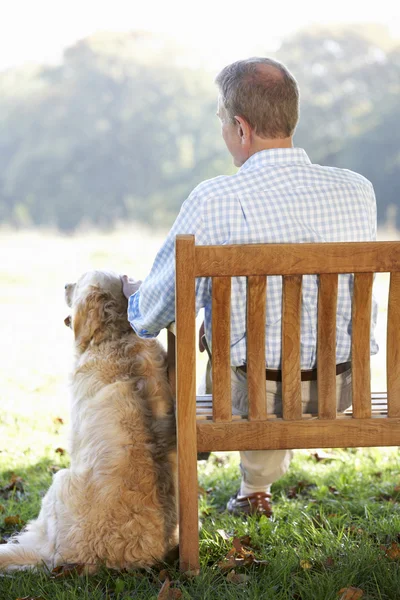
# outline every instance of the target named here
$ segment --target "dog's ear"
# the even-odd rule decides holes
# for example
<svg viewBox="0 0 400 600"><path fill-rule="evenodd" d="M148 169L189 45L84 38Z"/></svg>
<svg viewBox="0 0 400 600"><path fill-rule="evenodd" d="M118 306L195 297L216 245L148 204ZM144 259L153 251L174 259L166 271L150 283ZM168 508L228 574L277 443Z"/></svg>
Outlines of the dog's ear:
<svg viewBox="0 0 400 600"><path fill-rule="evenodd" d="M112 300L112 295L108 292L94 289L85 296L78 304L76 308L73 320L73 327L75 339L79 349L82 353L91 344L98 344L105 338L106 334L107 322L110 310L106 310Z"/></svg>

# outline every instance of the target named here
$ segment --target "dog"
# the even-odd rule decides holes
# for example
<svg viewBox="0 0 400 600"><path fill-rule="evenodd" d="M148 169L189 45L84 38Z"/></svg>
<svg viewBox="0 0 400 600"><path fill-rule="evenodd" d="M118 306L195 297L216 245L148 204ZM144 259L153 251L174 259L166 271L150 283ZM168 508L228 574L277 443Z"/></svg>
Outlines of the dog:
<svg viewBox="0 0 400 600"><path fill-rule="evenodd" d="M28 524L25 530L0 547L0 571L30 568L45 565L50 569L63 564L79 563L88 573L96 572L100 565L117 569L147 568L163 560L170 551L177 546L176 445L174 403L167 375L165 351L156 339L139 339L127 320L127 301L122 292L122 279L115 273L92 271L82 276L77 283L65 285L66 302L72 310L64 322L73 329L75 349L74 363L71 379L70 467L56 472L51 486L43 499L39 517Z"/></svg>

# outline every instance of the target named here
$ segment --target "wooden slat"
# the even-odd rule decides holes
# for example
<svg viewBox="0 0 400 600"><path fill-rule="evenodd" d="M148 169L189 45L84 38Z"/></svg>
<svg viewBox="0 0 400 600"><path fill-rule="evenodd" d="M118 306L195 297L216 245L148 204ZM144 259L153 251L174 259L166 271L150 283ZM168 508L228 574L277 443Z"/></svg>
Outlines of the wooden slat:
<svg viewBox="0 0 400 600"><path fill-rule="evenodd" d="M359 419L367 418L371 416L371 392L370 369L370 333L373 277L373 273L359 273L354 275L354 288L352 308L352 350L351 354L352 370L352 394L353 414L354 418Z"/></svg>
<svg viewBox="0 0 400 600"><path fill-rule="evenodd" d="M222 278L213 278L212 287L212 375L213 397L213 416L215 421L229 421L232 415L231 398L231 370L230 347L230 313L231 291L231 277L224 277Z"/></svg>
<svg viewBox="0 0 400 600"><path fill-rule="evenodd" d="M173 396L176 397L176 339L174 333L168 329L167 336L167 359L168 377L172 392Z"/></svg>
<svg viewBox="0 0 400 600"><path fill-rule="evenodd" d="M391 273L390 282L388 308L387 343L387 379L388 411L389 417L400 417L400 273Z"/></svg>
<svg viewBox="0 0 400 600"><path fill-rule="evenodd" d="M196 277L221 276L281 275L317 274L324 273L381 272L400 271L400 242L390 241L384 242L307 243L301 244L258 244L215 246L196 246L196 262L195 273Z"/></svg>
<svg viewBox="0 0 400 600"><path fill-rule="evenodd" d="M263 420L267 418L265 374L266 365L265 360L265 338L266 316L266 285L267 281L265 276L258 276L254 277L249 277L247 283L247 375L249 407L249 420Z"/></svg>
<svg viewBox="0 0 400 600"><path fill-rule="evenodd" d="M176 320L177 342L176 356L177 384L177 434L179 497L179 524L180 568L184 571L199 569L197 473L196 412L195 328L195 290L194 267L194 236L180 236L176 240Z"/></svg>
<svg viewBox="0 0 400 600"><path fill-rule="evenodd" d="M217 451L285 449L332 447L361 447L384 446L400 446L400 418L374 417L370 419L358 419L344 416L331 421L316 418L291 421L269 419L263 422L241 420L222 424L218 424L206 420L197 422L198 448L200 452Z"/></svg>
<svg viewBox="0 0 400 600"><path fill-rule="evenodd" d="M301 419L302 410L300 364L300 332L301 310L301 291L302 277L297 275L295 276L287 276L283 278L282 317L282 392L283 418L287 420Z"/></svg>
<svg viewBox="0 0 400 600"><path fill-rule="evenodd" d="M321 274L319 280L318 309L317 363L318 410L319 419L335 419L337 414L336 403L336 318L338 283L338 274Z"/></svg>

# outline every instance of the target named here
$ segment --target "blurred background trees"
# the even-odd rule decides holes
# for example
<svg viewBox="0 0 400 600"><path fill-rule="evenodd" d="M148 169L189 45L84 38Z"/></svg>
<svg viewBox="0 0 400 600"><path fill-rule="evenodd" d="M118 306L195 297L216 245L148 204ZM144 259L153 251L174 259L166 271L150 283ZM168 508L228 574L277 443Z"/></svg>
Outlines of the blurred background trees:
<svg viewBox="0 0 400 600"><path fill-rule="evenodd" d="M181 204L193 187L206 178L235 171L221 138L216 113L216 90L213 80L215 74L189 64L185 50L161 35L132 32L124 34L96 34L67 49L61 66L8 70L0 73L0 222L18 226L54 226L67 232L88 224L107 228L118 222L133 220L156 226L168 227L174 219ZM305 148L314 162L353 169L367 176L374 184L378 202L378 219L381 224L400 202L400 47L390 47L384 31L378 28L361 31L338 28L300 32L283 43L276 56L291 69L299 82L301 91L301 118L294 143Z"/></svg>

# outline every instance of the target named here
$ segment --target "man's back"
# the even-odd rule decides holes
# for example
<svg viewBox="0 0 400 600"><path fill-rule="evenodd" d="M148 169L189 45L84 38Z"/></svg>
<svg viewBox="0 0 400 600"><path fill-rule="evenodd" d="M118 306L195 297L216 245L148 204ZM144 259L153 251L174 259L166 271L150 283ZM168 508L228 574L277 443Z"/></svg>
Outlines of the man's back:
<svg viewBox="0 0 400 600"><path fill-rule="evenodd" d="M360 175L351 171L312 164L304 150L297 148L279 148L259 152L250 157L235 176L219 177L202 183L194 192L192 201L200 206L202 221L206 226L205 237L200 243L217 244L367 241L376 239L376 206L374 193L371 183ZM310 276L303 279L302 338L302 368L307 369L316 365L316 318L318 283L316 278ZM279 368L281 351L281 278L269 278L268 287L266 350L267 364L270 368ZM232 329L231 334L232 364L238 365L246 363L245 322L246 282L242 279L235 279L232 286ZM350 359L351 300L352 276L341 276L339 284L337 323L337 362L342 363ZM206 307L206 336L210 339L209 325L211 306L204 300ZM376 353L376 345L373 341L371 351Z"/></svg>

